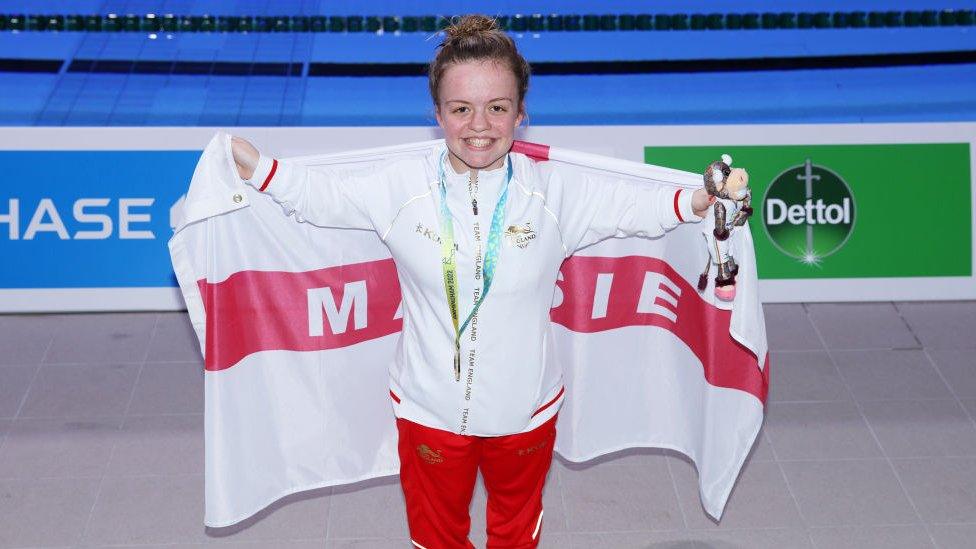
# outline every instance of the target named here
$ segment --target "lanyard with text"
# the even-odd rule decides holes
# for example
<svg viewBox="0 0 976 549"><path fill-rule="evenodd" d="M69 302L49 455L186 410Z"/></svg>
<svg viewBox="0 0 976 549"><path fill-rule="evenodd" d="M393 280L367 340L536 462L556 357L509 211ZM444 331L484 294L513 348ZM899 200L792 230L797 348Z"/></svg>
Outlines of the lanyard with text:
<svg viewBox="0 0 976 549"><path fill-rule="evenodd" d="M446 150L440 160L439 178L441 210L442 261L444 284L455 333L455 342L454 369L456 381L460 381L460 337L488 294L498 259L500 234L503 220L509 182L511 181L513 171L510 157L506 159L507 171L505 182L493 214L488 239L488 248L484 259L483 280L483 290L469 315L459 327L459 315L457 277L455 255L455 243L453 227L453 218L447 206L445 171Z"/></svg>

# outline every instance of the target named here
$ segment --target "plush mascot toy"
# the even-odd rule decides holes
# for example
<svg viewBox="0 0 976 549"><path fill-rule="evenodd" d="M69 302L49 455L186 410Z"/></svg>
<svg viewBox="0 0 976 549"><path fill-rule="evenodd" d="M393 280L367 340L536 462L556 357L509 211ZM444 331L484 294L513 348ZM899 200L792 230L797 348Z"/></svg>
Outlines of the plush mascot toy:
<svg viewBox="0 0 976 549"><path fill-rule="evenodd" d="M707 288L709 271L712 264L716 264L715 293L716 297L724 301L732 301L735 296L735 277L738 271L738 267L729 250L729 238L733 230L744 225L753 212L747 172L740 168L731 168L732 160L729 155L722 155L722 160L711 163L704 172L704 185L709 195L717 197L710 208L714 210L712 215L707 214L701 224L702 231L709 254L709 261L699 279L698 288L701 292Z"/></svg>

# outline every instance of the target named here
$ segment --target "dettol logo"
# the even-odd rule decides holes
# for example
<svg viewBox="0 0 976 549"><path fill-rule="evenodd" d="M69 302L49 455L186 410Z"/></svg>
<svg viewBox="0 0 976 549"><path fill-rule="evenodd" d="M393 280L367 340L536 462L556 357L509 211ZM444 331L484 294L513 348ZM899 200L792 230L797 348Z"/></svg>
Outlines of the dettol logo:
<svg viewBox="0 0 976 549"><path fill-rule="evenodd" d="M809 158L803 164L789 168L777 176L768 187L762 203L762 214L763 224L772 243L783 252L807 264L816 265L823 258L835 252L842 247L852 232L855 219L855 204L850 188L840 176L826 167L814 164Z"/></svg>

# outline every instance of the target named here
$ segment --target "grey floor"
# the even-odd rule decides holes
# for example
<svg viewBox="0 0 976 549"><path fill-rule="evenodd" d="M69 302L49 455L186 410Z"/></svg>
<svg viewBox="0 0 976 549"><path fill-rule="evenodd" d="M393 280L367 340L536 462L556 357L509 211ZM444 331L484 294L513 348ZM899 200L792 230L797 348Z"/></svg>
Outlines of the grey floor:
<svg viewBox="0 0 976 549"><path fill-rule="evenodd" d="M544 547L669 548L870 548L976 547L976 302L944 303L792 304L766 306L773 370L767 419L763 434L738 483L721 524L712 523L700 508L692 466L676 454L649 450L624 452L580 466L555 460L545 495ZM407 548L403 500L395 477L288 497L234 528L208 529L203 526L203 372L184 314L136 314L0 316L0 547L110 546L141 547L181 546ZM484 546L484 493L479 489L473 505L472 539Z"/></svg>

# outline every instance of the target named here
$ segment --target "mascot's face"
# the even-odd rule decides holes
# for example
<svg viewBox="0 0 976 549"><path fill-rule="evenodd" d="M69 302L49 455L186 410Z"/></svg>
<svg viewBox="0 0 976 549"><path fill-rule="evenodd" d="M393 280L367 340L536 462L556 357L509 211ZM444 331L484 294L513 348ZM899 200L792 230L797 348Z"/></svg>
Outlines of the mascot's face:
<svg viewBox="0 0 976 549"><path fill-rule="evenodd" d="M743 200L749 192L748 185L748 175L746 171L740 168L733 168L725 182L723 192L730 198L734 200Z"/></svg>
<svg viewBox="0 0 976 549"><path fill-rule="evenodd" d="M452 166L458 173L474 169L493 169L501 167L514 139L514 131L524 117L523 105L519 104L516 79L511 70L504 64L489 60L452 64L444 71L439 90L440 102L435 108L437 122L444 132Z"/></svg>
<svg viewBox="0 0 976 549"><path fill-rule="evenodd" d="M714 162L706 169L705 186L709 194L725 199L742 200L749 194L748 181L748 173L740 168L732 168L724 162Z"/></svg>

